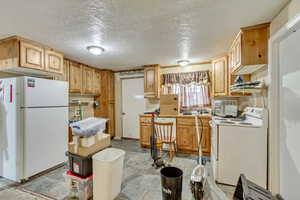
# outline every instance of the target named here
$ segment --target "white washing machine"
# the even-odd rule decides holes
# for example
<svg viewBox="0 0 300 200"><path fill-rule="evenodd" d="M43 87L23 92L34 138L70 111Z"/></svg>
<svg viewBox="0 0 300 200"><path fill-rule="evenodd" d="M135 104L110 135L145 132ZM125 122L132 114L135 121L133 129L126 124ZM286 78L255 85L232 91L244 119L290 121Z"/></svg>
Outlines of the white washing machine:
<svg viewBox="0 0 300 200"><path fill-rule="evenodd" d="M212 125L211 148L211 160L216 181L223 184L236 185L239 177L242 172L246 177L253 182L267 189L267 171L268 149L268 119L267 110L262 108L248 107L244 111L245 115L245 119L230 119L214 117L210 124Z"/></svg>

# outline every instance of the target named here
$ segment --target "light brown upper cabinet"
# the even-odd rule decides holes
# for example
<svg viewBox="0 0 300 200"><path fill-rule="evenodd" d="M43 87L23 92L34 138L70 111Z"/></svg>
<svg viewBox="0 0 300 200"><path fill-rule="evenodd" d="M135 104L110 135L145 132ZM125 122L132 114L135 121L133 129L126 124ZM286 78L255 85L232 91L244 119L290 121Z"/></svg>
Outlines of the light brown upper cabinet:
<svg viewBox="0 0 300 200"><path fill-rule="evenodd" d="M236 75L245 74L250 74L262 67L268 64L268 48L269 28L270 24L268 23L252 26L242 28L233 43L229 51L230 61L229 65L232 73Z"/></svg>
<svg viewBox="0 0 300 200"><path fill-rule="evenodd" d="M63 74L59 75L57 75L53 78L56 80L59 80L69 82L69 65L70 61L66 59L64 59L63 62Z"/></svg>
<svg viewBox="0 0 300 200"><path fill-rule="evenodd" d="M94 90L93 89L94 84L93 79L94 73L94 69L91 68L86 66L82 65L82 84L83 82L82 89L82 93L85 94L93 94Z"/></svg>
<svg viewBox="0 0 300 200"><path fill-rule="evenodd" d="M81 93L82 89L82 70L81 65L79 63L72 61L70 61L69 68L69 89L70 93Z"/></svg>
<svg viewBox="0 0 300 200"><path fill-rule="evenodd" d="M45 67L46 71L52 72L55 73L63 74L64 70L63 64L64 60L63 58L63 54L56 51L50 49L46 49L45 52Z"/></svg>
<svg viewBox="0 0 300 200"><path fill-rule="evenodd" d="M39 45L24 41L20 41L20 58L21 56L20 62L20 66L33 69L43 70L45 69L44 64L44 52L45 52L43 47Z"/></svg>
<svg viewBox="0 0 300 200"><path fill-rule="evenodd" d="M160 75L159 73L160 69L159 65L152 65L150 66L145 66L144 69L144 94L145 98L159 98L160 94Z"/></svg>
<svg viewBox="0 0 300 200"><path fill-rule="evenodd" d="M213 59L212 64L212 95L213 97L222 96L227 96L228 94L228 60L227 56L224 56L219 58Z"/></svg>
<svg viewBox="0 0 300 200"><path fill-rule="evenodd" d="M100 95L101 93L101 72L97 70L96 69L93 75L93 79L94 85L93 83L94 90L94 94L96 95Z"/></svg>
<svg viewBox="0 0 300 200"><path fill-rule="evenodd" d="M94 110L94 113L95 117L100 117L109 118L109 119L106 126L107 130L105 132L113 136L115 135L115 118L114 114L115 110L114 89L114 74L112 71L106 70L102 70L101 72L100 70L101 78L101 95L95 97L95 100L99 102L100 106Z"/></svg>
<svg viewBox="0 0 300 200"><path fill-rule="evenodd" d="M64 58L63 67L63 71L62 80L65 81L69 82L69 67L70 61L65 59Z"/></svg>
<svg viewBox="0 0 300 200"><path fill-rule="evenodd" d="M6 72L12 73L27 74L46 75L63 74L63 54L55 51L48 47L32 41L16 36L11 37L0 40L0 70Z"/></svg>

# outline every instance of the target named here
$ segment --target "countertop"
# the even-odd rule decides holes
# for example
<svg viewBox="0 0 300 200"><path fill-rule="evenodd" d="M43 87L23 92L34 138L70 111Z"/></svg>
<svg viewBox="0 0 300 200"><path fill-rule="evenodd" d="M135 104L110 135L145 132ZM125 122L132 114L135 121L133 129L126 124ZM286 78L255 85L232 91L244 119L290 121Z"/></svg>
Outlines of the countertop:
<svg viewBox="0 0 300 200"><path fill-rule="evenodd" d="M179 114L181 115L160 115L157 117L166 118L195 118L195 116L203 118L207 118L211 119L212 117L212 115L210 114L193 115L185 115ZM151 114L140 114L141 117L151 117Z"/></svg>

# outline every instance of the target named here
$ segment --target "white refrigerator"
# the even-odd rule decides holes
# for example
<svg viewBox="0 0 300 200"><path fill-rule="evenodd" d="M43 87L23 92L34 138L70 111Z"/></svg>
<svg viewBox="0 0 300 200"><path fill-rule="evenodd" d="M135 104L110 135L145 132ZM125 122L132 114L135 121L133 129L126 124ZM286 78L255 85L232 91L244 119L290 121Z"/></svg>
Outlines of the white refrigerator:
<svg viewBox="0 0 300 200"><path fill-rule="evenodd" d="M25 180L32 176L66 161L65 151L67 151L68 133L68 82L28 77L18 77L14 78L0 79L0 176L18 182Z"/></svg>

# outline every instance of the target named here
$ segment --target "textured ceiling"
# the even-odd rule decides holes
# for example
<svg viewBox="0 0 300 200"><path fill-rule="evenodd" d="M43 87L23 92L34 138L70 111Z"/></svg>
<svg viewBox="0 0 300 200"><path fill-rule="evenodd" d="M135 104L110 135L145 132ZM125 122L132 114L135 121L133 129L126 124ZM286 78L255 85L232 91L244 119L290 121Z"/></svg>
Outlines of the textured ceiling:
<svg viewBox="0 0 300 200"><path fill-rule="evenodd" d="M64 52L66 57L100 68L107 68L115 70L126 69L147 64L175 65L178 59L188 58L193 62L199 62L206 61L227 51L232 40L241 27L270 21L289 0L46 0L1 0L0 15L0 38L10 35L19 35L42 43ZM102 45L107 51L100 56L94 56L89 54L85 48L89 45Z"/></svg>

